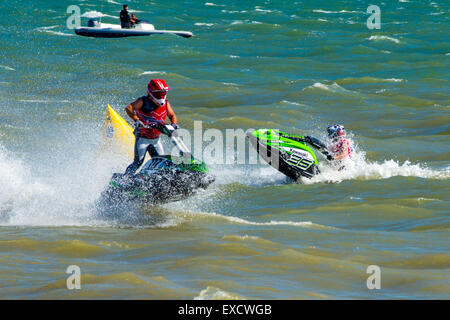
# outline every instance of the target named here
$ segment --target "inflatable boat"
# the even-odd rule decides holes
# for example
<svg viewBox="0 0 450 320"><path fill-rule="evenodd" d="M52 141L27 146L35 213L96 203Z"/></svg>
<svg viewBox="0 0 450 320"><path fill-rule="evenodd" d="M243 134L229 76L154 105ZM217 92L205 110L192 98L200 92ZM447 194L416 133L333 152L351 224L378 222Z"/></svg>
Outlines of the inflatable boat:
<svg viewBox="0 0 450 320"><path fill-rule="evenodd" d="M141 20L136 23L132 28L123 28L119 25L103 23L93 19L88 21L88 27L80 27L75 29L75 32L77 35L89 37L108 38L118 38L136 36L147 36L155 34L174 34L183 37L188 38L193 36L192 32L186 31L158 30L156 30L152 24L145 20Z"/></svg>

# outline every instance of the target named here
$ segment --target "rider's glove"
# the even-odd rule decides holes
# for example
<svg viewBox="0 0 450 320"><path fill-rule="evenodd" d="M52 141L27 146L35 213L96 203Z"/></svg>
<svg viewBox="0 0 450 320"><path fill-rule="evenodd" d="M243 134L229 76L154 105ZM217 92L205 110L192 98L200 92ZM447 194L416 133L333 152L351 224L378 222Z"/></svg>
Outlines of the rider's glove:
<svg viewBox="0 0 450 320"><path fill-rule="evenodd" d="M176 130L180 127L175 123L173 123L171 124L174 129Z"/></svg>
<svg viewBox="0 0 450 320"><path fill-rule="evenodd" d="M160 126L160 124L156 122L153 122L149 124L149 127L154 129L158 129Z"/></svg>
<svg viewBox="0 0 450 320"><path fill-rule="evenodd" d="M328 154L326 156L327 160L331 161L335 159L334 158L332 155Z"/></svg>
<svg viewBox="0 0 450 320"><path fill-rule="evenodd" d="M134 122L134 124L135 128L142 127L140 126L145 127L144 123L139 119L136 119Z"/></svg>

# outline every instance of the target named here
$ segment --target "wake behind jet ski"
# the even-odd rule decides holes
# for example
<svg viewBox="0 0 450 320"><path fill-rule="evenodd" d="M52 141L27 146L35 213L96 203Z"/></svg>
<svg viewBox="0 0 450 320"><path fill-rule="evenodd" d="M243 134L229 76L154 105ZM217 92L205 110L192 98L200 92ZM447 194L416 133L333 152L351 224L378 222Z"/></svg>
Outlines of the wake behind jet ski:
<svg viewBox="0 0 450 320"><path fill-rule="evenodd" d="M179 200L191 195L199 189L206 189L210 184L214 182L215 177L209 173L207 166L204 162L194 159L189 150L183 142L178 136L175 128L171 125L161 124L158 127L162 134L168 136L179 151L179 156L165 155L161 155L155 156L146 162L138 173L134 174L129 174L115 173L112 178L106 190L102 193L100 203L110 206L121 203L125 201L139 201L146 204L155 204Z"/></svg>

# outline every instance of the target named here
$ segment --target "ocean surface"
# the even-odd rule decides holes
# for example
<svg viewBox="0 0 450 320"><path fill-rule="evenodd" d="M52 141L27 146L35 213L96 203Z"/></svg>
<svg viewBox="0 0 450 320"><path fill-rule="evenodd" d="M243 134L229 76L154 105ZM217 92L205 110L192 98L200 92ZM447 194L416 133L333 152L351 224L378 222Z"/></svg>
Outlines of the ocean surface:
<svg viewBox="0 0 450 320"><path fill-rule="evenodd" d="M364 1L158 1L128 1L138 18L146 18L158 29L193 31L194 37L187 39L171 35L118 39L95 39L76 36L66 25L68 5L79 5L84 26L89 17L101 16L102 22L119 23L120 1L70 0L9 1L0 3L0 299L433 299L450 299L450 78L450 2L442 0ZM195 121L202 121L203 129L217 129L225 135L226 129L277 128L289 133L311 135L323 140L328 124L344 123L355 145L352 165L339 172L321 163L322 174L308 181L293 183L265 163L217 163L213 157L205 157L217 181L206 190L181 201L156 206L126 207L116 216L103 215L96 203L114 172L122 172L131 161L128 155L102 148L102 126L107 102L125 118L124 106L145 93L150 78L164 78L172 89L168 97L178 117L180 126L193 132ZM373 3L381 8L381 29L367 29L367 7ZM73 264L81 269L81 290L68 290L66 269ZM380 266L381 289L368 290L368 266ZM223 148L232 155L237 147L228 140Z"/></svg>

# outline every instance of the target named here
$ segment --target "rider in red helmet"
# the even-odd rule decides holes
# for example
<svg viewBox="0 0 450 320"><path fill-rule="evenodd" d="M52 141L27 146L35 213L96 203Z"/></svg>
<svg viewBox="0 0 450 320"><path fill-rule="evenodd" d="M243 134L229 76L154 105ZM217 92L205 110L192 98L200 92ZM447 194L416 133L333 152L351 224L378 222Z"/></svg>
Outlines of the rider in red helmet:
<svg viewBox="0 0 450 320"><path fill-rule="evenodd" d="M166 116L168 116L174 128L178 129L177 118L171 106L166 97L170 88L163 79L152 79L147 86L147 95L141 97L126 107L125 110L128 115L135 122L135 138L134 161L126 169L125 174L134 174L142 164L145 158L146 152L149 152L150 156L162 155L164 152L162 145L159 139L161 133L158 129L159 125L165 123Z"/></svg>

